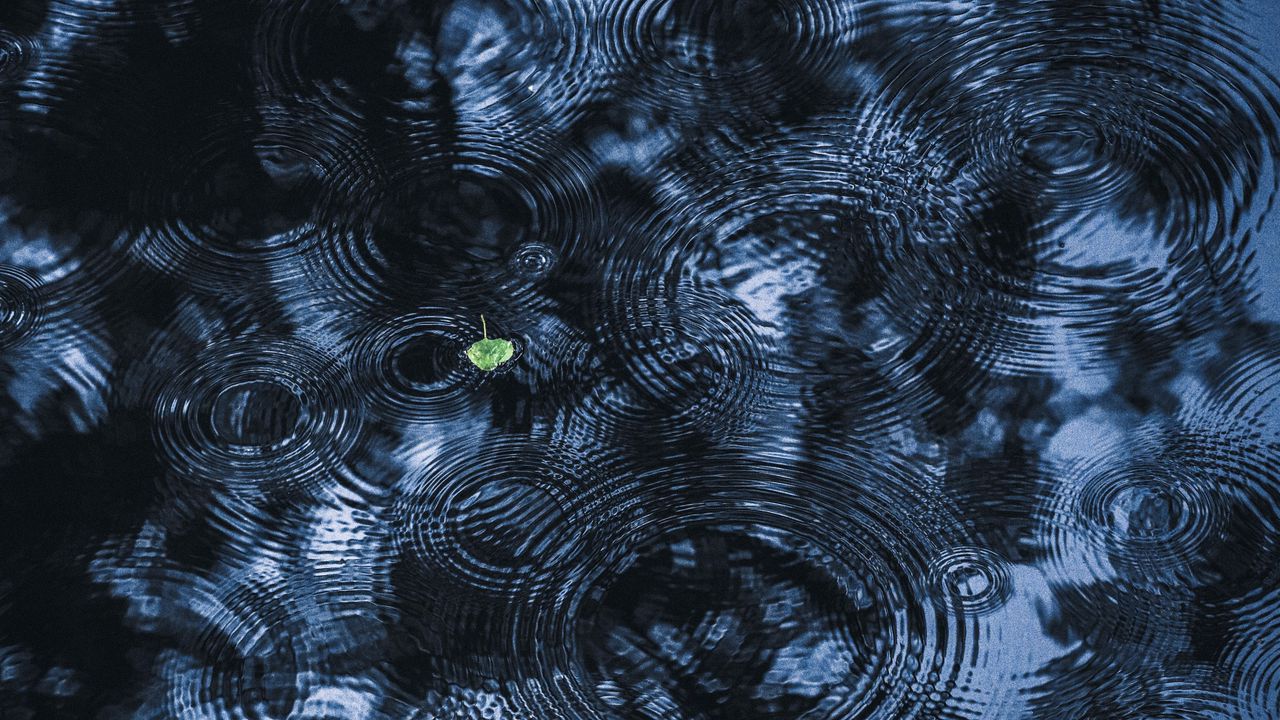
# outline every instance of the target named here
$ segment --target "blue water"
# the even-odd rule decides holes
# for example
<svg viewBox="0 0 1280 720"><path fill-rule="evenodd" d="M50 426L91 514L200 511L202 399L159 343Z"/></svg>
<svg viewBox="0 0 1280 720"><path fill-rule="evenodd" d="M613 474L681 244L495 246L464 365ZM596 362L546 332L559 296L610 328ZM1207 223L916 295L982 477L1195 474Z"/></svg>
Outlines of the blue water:
<svg viewBox="0 0 1280 720"><path fill-rule="evenodd" d="M1280 715L1280 224L1270 213L1280 178L1280 5L1263 0L1020 1L756 0L3 0L0 4L0 718L470 720L1267 720ZM512 357L485 372L465 352L481 338L510 341Z"/></svg>

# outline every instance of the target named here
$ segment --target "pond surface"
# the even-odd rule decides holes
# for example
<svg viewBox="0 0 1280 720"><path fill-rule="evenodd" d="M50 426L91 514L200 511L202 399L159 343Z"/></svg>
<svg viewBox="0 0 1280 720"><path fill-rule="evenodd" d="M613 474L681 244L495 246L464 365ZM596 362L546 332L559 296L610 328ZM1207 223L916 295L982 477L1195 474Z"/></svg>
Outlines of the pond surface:
<svg viewBox="0 0 1280 720"><path fill-rule="evenodd" d="M1004 720L1266 719L1280 717L1280 227L1270 213L1280 177L1280 9L1267 2L751 0L6 0L0 4L0 718L349 720ZM478 361L466 351L485 337L500 344Z"/></svg>

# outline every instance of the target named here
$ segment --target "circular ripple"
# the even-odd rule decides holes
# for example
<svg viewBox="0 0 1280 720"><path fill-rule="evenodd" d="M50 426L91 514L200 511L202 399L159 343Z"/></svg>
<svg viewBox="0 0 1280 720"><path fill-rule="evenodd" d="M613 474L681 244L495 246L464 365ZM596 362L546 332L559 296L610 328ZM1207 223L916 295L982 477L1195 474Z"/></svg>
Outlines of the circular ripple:
<svg viewBox="0 0 1280 720"><path fill-rule="evenodd" d="M952 398L974 390L989 377L984 371L1012 320L994 309L971 321L954 316L972 305L947 303L938 290L945 285L963 286L962 279L946 275L944 243L957 233L956 200L908 146L876 137L872 128L837 117L823 117L762 138L744 148L713 140L689 149L655 182L662 202L628 223L630 231L614 249L606 270L606 292L616 314L660 307L670 296L683 305L706 304L706 314L733 314L732 334L720 331L738 358L740 331L744 349L766 362L766 381L775 386L778 375L798 383L826 384L834 404L866 403L854 413L862 426L877 427L899 423L903 417L928 413ZM946 393L929 376L947 376Z"/></svg>
<svg viewBox="0 0 1280 720"><path fill-rule="evenodd" d="M706 521L690 521L636 543L589 586L573 613L571 634L597 701L616 710L637 709L659 698L666 716L695 715L726 707L724 717L741 717L767 707L774 716L818 718L893 717L938 711L949 686L943 666L957 649L940 645L960 639L942 618L929 615L911 575L912 557L887 555L887 545L844 546L838 537L816 538L797 527ZM895 542L878 536L881 529L864 526L867 541Z"/></svg>
<svg viewBox="0 0 1280 720"><path fill-rule="evenodd" d="M1075 210L1116 201L1119 192L1154 193L1175 204L1165 209L1176 213L1192 204L1205 211L1221 201L1222 217L1195 211L1193 218L1226 223L1231 213L1247 205L1260 176L1256 163L1231 163L1231 159L1275 145L1276 98L1274 81L1243 51L1248 41L1219 16L1194 3L1158 15L1108 3L1081 3L1069 17L1053 14L1048 5L1010 12L988 7L973 16L964 32L935 32L943 15L921 20L916 32L932 46L913 56L903 56L885 89L889 107L914 110L931 129L927 139L986 188L998 185L1029 200L1056 205L1086 203ZM1218 192L1237 192L1230 180L1243 181L1242 204L1233 208ZM1115 32L1120 25L1135 41L1117 46ZM1151 181L1174 184L1162 188L1143 185ZM1178 224L1183 230L1197 231L1196 223Z"/></svg>
<svg viewBox="0 0 1280 720"><path fill-rule="evenodd" d="M22 268L6 265L0 265L0 349L12 347L30 336L42 322L44 307L40 291L41 285L36 277Z"/></svg>
<svg viewBox="0 0 1280 720"><path fill-rule="evenodd" d="M1159 552L1170 552L1180 556L1195 549L1211 532L1213 513L1205 511L1213 502L1202 485L1177 477L1170 477L1170 468L1130 468L1122 473L1097 475L1087 483L1076 501L1079 517L1110 544L1131 548L1155 548Z"/></svg>
<svg viewBox="0 0 1280 720"><path fill-rule="evenodd" d="M447 157L428 140L420 148L412 138L400 151L408 160L389 170L387 176L327 208L334 213L336 241L324 244L318 254L319 269L342 295L364 305L446 298L454 304L482 306L500 296L510 308L527 308L546 303L531 281L510 261L522 248L544 246L556 258L573 258L584 239L596 236L604 203L591 181L593 173L583 157L565 146L525 136L511 139L460 132L456 156Z"/></svg>
<svg viewBox="0 0 1280 720"><path fill-rule="evenodd" d="M955 26L957 7L927 2L904 9L896 21L917 51L900 56L881 73L888 81L873 108L882 124L917 140L918 151L965 193L966 229L944 261L940 300L965 315L967 307L986 308L966 326L980 327L986 315L1012 317L1012 332L993 335L992 367L1013 374L1115 372L1119 328L1144 328L1142 352L1152 356L1174 352L1187 337L1212 331L1217 321L1240 311L1236 296L1247 279L1250 229L1275 193L1278 106L1276 82L1253 59L1248 40L1231 28L1229 16L1194 1L1159 13L1115 3L1078 3L1069 15L1055 12L1049 3L1009 9L993 5L966 10L963 23Z"/></svg>
<svg viewBox="0 0 1280 720"><path fill-rule="evenodd" d="M956 610L973 615L985 615L998 609L1009 599L1013 588L1007 561L989 550L975 547L962 547L948 550L933 560L929 567L928 578L932 599L948 611Z"/></svg>
<svg viewBox="0 0 1280 720"><path fill-rule="evenodd" d="M1241 613L1254 612L1265 597L1259 590L1280 587L1280 576L1267 550L1280 542L1270 510L1280 501L1274 480L1277 461L1275 401L1280 383L1271 338L1257 347L1231 348L1225 356L1214 356L1208 368L1177 383L1185 394L1176 421L1127 438L1124 442L1091 449L1099 459L1063 469L1043 518L1050 559L1067 585L1076 585L1088 578L1081 568L1109 587L1132 594L1135 587L1170 597L1195 592L1197 617L1206 622L1222 622Z"/></svg>
<svg viewBox="0 0 1280 720"><path fill-rule="evenodd" d="M28 65L37 54L37 45L29 38L0 28L0 79L16 74Z"/></svg>
<svg viewBox="0 0 1280 720"><path fill-rule="evenodd" d="M1276 482L1280 458L1280 347L1272 332L1263 336L1231 341L1222 356L1214 358L1203 384L1191 383L1179 412L1180 427L1170 440L1170 455L1190 472L1210 480L1218 496L1229 506L1230 520L1207 549L1206 566L1200 572L1206 586L1201 591L1210 613L1257 613L1268 601L1267 593L1280 587L1280 570L1270 559L1280 544L1280 536L1273 510L1280 505L1280 487Z"/></svg>
<svg viewBox="0 0 1280 720"><path fill-rule="evenodd" d="M151 178L137 209L149 221L136 246L137 257L199 289L214 292L272 281L273 273L292 273L296 258L303 254L315 234L312 205L317 186L313 181L315 164L305 149L276 145L264 149L263 156L243 149L241 143L230 143L222 133L237 133L244 129L231 127L211 136L177 163Z"/></svg>
<svg viewBox="0 0 1280 720"><path fill-rule="evenodd" d="M821 699L852 679L882 676L890 665L898 628L889 588L883 587L875 569L861 565L855 557L849 567L814 544L778 530L756 526L721 525L688 528L647 541L627 557L593 593L581 611L577 629L587 669L605 704L626 711L661 702L668 716L697 716L715 709L717 717L775 716L797 717L818 707ZM747 677L760 679L755 683L741 683Z"/></svg>
<svg viewBox="0 0 1280 720"><path fill-rule="evenodd" d="M513 440L497 438L479 443L449 447L437 461L406 481L397 504L395 544L411 562L410 575L418 580L403 587L412 596L423 593L422 602L446 603L474 592L490 597L518 597L531 604L547 593L554 592L584 556L590 554L590 536L601 517L593 517L587 510L607 488L595 469L563 465L548 451ZM487 607L482 601L475 609Z"/></svg>
<svg viewBox="0 0 1280 720"><path fill-rule="evenodd" d="M784 110L788 97L805 103L847 68L847 45L856 31L856 8L847 3L749 0L721 3L704 0L629 0L600 15L601 61L628 92L638 92L645 100L666 113L686 112L692 120L711 108L731 123L758 116L770 117Z"/></svg>
<svg viewBox="0 0 1280 720"><path fill-rule="evenodd" d="M532 280L541 279L551 272L557 261L557 253L555 249L543 243L529 242L519 246L508 261L512 271L522 277Z"/></svg>
<svg viewBox="0 0 1280 720"><path fill-rule="evenodd" d="M1262 720L1273 714L1276 707L1280 705L1280 632L1279 597L1273 592L1267 597L1258 597L1252 605L1252 611L1238 618L1236 636L1225 645L1222 663L1228 671L1238 705L1233 716L1251 720Z"/></svg>
<svg viewBox="0 0 1280 720"><path fill-rule="evenodd" d="M610 378L598 386L590 408L599 422L624 434L640 429L650 432L659 427L675 437L696 428L717 437L733 436L751 429L776 402L778 381L766 338L743 308L716 293L715 288L682 285L675 299L656 297L641 298L605 309L611 315L597 334L609 343L603 348Z"/></svg>
<svg viewBox="0 0 1280 720"><path fill-rule="evenodd" d="M238 450L263 449L268 452L282 449L292 441L303 414L302 401L295 388L272 380L253 379L229 385L216 394L213 400L208 424L213 436Z"/></svg>
<svg viewBox="0 0 1280 720"><path fill-rule="evenodd" d="M482 336L479 318L464 318L445 308L422 308L416 313L388 320L368 322L366 333L355 340L351 352L355 364L353 380L361 396L378 412L392 418L411 421L443 421L476 409L480 398L475 392L479 383L491 374L507 372L519 362L525 344L521 339L502 332L500 322L488 322L492 337L506 337L514 342L517 353L500 368L488 373L479 370L465 356L466 349Z"/></svg>
<svg viewBox="0 0 1280 720"><path fill-rule="evenodd" d="M180 474L234 491L286 493L306 489L328 477L359 437L359 416L344 369L335 359L299 341L253 338L218 344L203 352L197 362L179 370L155 398L153 430L163 459Z"/></svg>
<svg viewBox="0 0 1280 720"><path fill-rule="evenodd" d="M1058 497L1053 521L1058 530L1072 533L1103 552L1136 578L1157 577L1170 571L1183 578L1194 566L1200 552L1226 522L1227 511L1215 482L1173 460L1162 462L1138 461L1111 466L1102 461L1074 468L1063 481L1064 493ZM1070 553L1071 542L1059 536L1064 552Z"/></svg>
<svg viewBox="0 0 1280 720"><path fill-rule="evenodd" d="M1058 212L1080 212L1114 204L1123 193L1134 191L1135 174L1149 148L1143 140L1145 115L1141 103L1118 103L1119 96L1140 90L1136 87L1126 87L1124 78L1099 78L1088 69L1078 77L1033 80L1017 73L1008 79L1019 87L1018 92L1001 88L973 97L976 107L962 109L973 122L969 136L955 138L966 150L958 154L972 175L963 179L978 188L1008 188L1014 199L1029 206L1051 207ZM1099 97L1083 98L1079 95L1092 91Z"/></svg>
<svg viewBox="0 0 1280 720"><path fill-rule="evenodd" d="M751 702L773 709L769 716L822 718L942 716L976 635L965 617L942 611L925 598L926 557L937 551L938 534L927 531L905 512L916 477L905 467L882 465L870 456L827 453L799 474L786 453L723 454L710 451L647 473L609 499L631 501L623 524L605 529L607 536L554 605L521 620L520 637L529 637L529 647L561 647L579 685L560 687L554 702L575 705L582 696L607 716L640 712L651 698L662 702L647 707L665 717L740 717L752 715Z"/></svg>
<svg viewBox="0 0 1280 720"><path fill-rule="evenodd" d="M565 511L548 491L521 479L494 479L459 489L453 494L434 503L427 511L430 520L425 523L423 543L432 559L450 562L450 569L488 587L519 587L519 581L510 584L509 579L546 573L562 563L576 548L564 542L563 527L566 521Z"/></svg>
<svg viewBox="0 0 1280 720"><path fill-rule="evenodd" d="M477 2L455 4L443 18L436 43L439 59L436 66L449 83L456 103L466 122L494 127L515 119L521 127L562 126L578 115L581 105L604 88L592 60L587 3L564 0L533 2L526 0L481 0Z"/></svg>
<svg viewBox="0 0 1280 720"><path fill-rule="evenodd" d="M570 122L602 85L593 71L585 3L572 1L482 0L452 3L429 13L415 13L384 3L351 3L338 0L271 5L257 25L253 55L263 82L277 95L313 98L336 106L393 101L411 112L434 106L438 93L448 93L448 114L455 114L464 122L493 127L515 125L516 131L540 131ZM370 75L396 72L403 86L379 93L360 93ZM343 64L334 64L331 48L340 45L347 48ZM397 49L393 64L382 51L384 42Z"/></svg>
<svg viewBox="0 0 1280 720"><path fill-rule="evenodd" d="M310 639L290 615L297 612L291 605L288 588L282 578L266 572L250 572L237 586L226 580L212 598L195 596L193 602L208 602L209 608L200 608L206 615L196 618L198 634L182 636L195 647L186 648L194 657L176 655L161 672L173 691L164 694L168 710L175 717L190 714L198 708L228 708L227 718L256 712L281 713L294 708L305 691L300 678L308 662Z"/></svg>

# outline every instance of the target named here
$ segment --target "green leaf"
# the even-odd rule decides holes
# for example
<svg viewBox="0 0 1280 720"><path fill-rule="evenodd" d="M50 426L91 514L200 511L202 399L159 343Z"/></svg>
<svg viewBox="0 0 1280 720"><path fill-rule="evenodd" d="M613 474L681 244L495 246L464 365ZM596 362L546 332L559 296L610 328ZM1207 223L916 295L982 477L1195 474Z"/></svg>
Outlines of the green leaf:
<svg viewBox="0 0 1280 720"><path fill-rule="evenodd" d="M506 339L482 339L471 345L466 351L467 356L473 364L483 371L492 371L499 365L510 359L514 353L514 344Z"/></svg>
<svg viewBox="0 0 1280 720"><path fill-rule="evenodd" d="M514 353L514 346L510 341L503 339L488 339L487 334L487 326L483 315L481 315L483 339L474 343L466 350L466 354L473 364L484 371L491 371L511 358Z"/></svg>

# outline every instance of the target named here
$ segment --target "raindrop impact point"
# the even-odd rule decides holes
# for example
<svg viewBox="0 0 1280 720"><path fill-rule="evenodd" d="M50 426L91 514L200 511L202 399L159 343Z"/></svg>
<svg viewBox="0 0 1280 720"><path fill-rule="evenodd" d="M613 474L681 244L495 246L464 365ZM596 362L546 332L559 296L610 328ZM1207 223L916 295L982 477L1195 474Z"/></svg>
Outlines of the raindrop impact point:
<svg viewBox="0 0 1280 720"><path fill-rule="evenodd" d="M484 371L491 371L514 356L514 346L511 341L504 339L488 339L487 334L487 329L483 315L481 315L483 339L475 342L466 350L466 356L475 366Z"/></svg>

